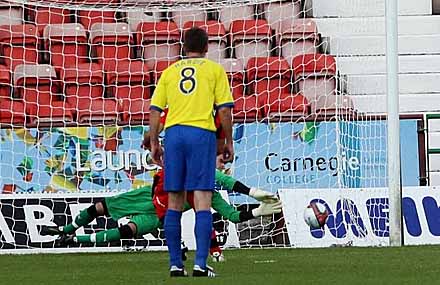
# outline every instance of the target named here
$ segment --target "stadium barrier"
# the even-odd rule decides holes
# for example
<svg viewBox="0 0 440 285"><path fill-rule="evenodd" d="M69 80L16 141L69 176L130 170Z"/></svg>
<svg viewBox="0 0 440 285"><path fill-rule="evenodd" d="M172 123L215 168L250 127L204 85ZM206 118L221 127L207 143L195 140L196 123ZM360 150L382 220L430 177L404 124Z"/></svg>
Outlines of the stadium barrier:
<svg viewBox="0 0 440 285"><path fill-rule="evenodd" d="M74 252L91 252L161 250L165 250L163 230L158 230L133 240L124 240L101 245L87 244L69 247L57 245L55 241L58 236L45 236L40 234L41 226L64 225L71 222L74 217L82 210L88 208L91 204L101 201L105 198L117 194L110 192L103 193L81 193L41 194L26 194L14 195L0 194L1 209L0 214L0 254L13 253L51 253ZM90 234L116 227L129 221L126 217L114 222L111 218L102 216L97 218L88 226L77 230L76 234ZM189 249L195 249L195 241L193 229L194 214L191 210L183 214L182 225L182 238ZM234 224L226 222L225 229L221 245L227 247L239 247L238 236ZM223 198L228 199L227 191L221 191Z"/></svg>
<svg viewBox="0 0 440 285"><path fill-rule="evenodd" d="M1 223L0 253L15 250L22 252L30 251L122 250L145 250L163 249L164 240L162 235L150 236L143 240L126 241L103 246L67 249L56 248L53 238L39 236L39 223L64 225L72 220L82 207L110 195L114 195L144 185L151 185L156 166L147 164L148 152L141 147L147 128L140 126L102 126L98 127L82 127L42 129L0 129L0 163L1 167L0 186L2 190L0 207L3 218ZM258 123L236 124L234 128L234 138L237 158L229 170L236 179L246 184L275 192L282 188L297 189L307 188L311 191L317 188L376 188L386 186L386 121L369 121L270 123ZM240 223L235 227L220 218L214 225L222 243L229 247L258 247L300 245L292 241L292 235L281 214ZM420 166L425 163L424 156L419 154L420 145L418 131L418 119L401 120L403 186L418 186L421 178ZM245 196L231 193L228 197L232 203L240 208L253 207L255 201ZM85 230L89 233L117 226L110 220L99 218L97 224ZM351 208L344 208L344 215L355 215ZM349 195L362 198L363 190ZM189 240L192 234L192 226L188 226ZM192 247L191 241L187 241L188 247ZM376 192L372 190L370 194L374 197Z"/></svg>
<svg viewBox="0 0 440 285"><path fill-rule="evenodd" d="M288 237L291 247L387 246L389 242L388 207L387 188L359 188L356 189L280 189L279 193L283 204L283 213L287 228ZM163 234L159 231L134 240L126 240L98 246L84 244L78 247L63 247L55 246L55 237L39 235L39 228L44 225L66 224L81 210L87 208L90 204L113 194L114 193L67 193L48 196L43 194L0 195L1 210L0 214L1 248L0 253L32 253L89 252L165 250ZM440 199L440 187L403 187L403 213L404 245L440 244L440 224L438 223ZM324 229L310 230L303 219L303 211L312 200L323 203L331 213ZM105 217L99 217L90 226L78 230L78 233L91 233L116 227L117 222ZM183 239L190 249L194 249L194 240L192 226L194 217L192 212L187 212L183 219ZM228 222L227 230L222 243L225 247L240 247L240 241L235 226ZM122 218L119 223L127 222ZM225 199L227 194L223 192Z"/></svg>
<svg viewBox="0 0 440 285"><path fill-rule="evenodd" d="M389 206L388 192L387 188L363 188L361 189L280 189L280 195L283 203L284 215L291 245L297 247L360 246L389 246L389 226L388 222ZM440 244L440 224L438 218L440 214L439 210L440 196L440 187L403 187L402 213L403 223L403 240L405 245L415 245ZM323 203L330 212L328 220L323 229L311 230L303 219L303 211L311 201L317 201Z"/></svg>

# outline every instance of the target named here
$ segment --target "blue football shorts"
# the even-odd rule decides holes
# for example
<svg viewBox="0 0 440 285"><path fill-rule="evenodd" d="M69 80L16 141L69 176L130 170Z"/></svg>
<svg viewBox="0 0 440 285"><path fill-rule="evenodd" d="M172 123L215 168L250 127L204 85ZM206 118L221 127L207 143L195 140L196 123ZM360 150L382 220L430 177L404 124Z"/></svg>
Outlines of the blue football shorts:
<svg viewBox="0 0 440 285"><path fill-rule="evenodd" d="M164 156L164 187L166 191L171 192L200 190L205 191L213 191L215 186L216 148L216 137L215 132L196 127L180 125L176 125L166 129L165 133Z"/></svg>

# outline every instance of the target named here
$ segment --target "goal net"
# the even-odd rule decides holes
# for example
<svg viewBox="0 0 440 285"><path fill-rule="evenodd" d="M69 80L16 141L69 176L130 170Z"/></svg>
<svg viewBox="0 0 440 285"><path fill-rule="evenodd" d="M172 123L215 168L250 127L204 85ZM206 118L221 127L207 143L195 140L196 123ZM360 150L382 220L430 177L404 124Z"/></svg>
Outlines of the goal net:
<svg viewBox="0 0 440 285"><path fill-rule="evenodd" d="M227 246L253 247L276 246L314 246L327 237L325 244L387 245L387 192L380 187L386 187L386 126L385 115L383 6L367 13L361 4L351 5L341 0L333 7L324 0L282 1L181 1L113 0L35 1L4 1L0 3L0 209L0 250L39 249L58 248L54 237L40 235L41 225L66 225L83 209L104 198L152 184L157 167L148 163L148 151L143 146L144 135L148 130L148 116L151 96L163 70L183 56L181 35L194 25L206 29L209 36L208 58L223 65L228 75L234 100L234 136L236 160L223 170L248 186L279 193L283 201L283 213L232 225L215 213L215 227L221 243ZM94 245L83 245L69 249L109 250L162 248L165 239L159 230L137 239ZM312 200L323 202L332 212L324 229L311 231L303 221L302 212ZM93 234L124 222L101 217L77 233ZM226 198L239 210L256 207L257 201L244 195L229 192ZM366 80L363 75L376 73L377 77ZM360 39L357 34L369 36Z"/></svg>

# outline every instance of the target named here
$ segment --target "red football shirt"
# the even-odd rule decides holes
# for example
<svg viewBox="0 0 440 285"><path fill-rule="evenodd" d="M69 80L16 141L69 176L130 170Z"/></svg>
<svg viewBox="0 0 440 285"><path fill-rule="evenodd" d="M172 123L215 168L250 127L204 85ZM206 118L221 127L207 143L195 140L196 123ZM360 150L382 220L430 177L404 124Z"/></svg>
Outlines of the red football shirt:
<svg viewBox="0 0 440 285"><path fill-rule="evenodd" d="M164 189L164 171L161 169L156 173L154 177L153 193L153 203L155 207L157 216L162 220L165 216L166 212L168 208L168 194ZM194 208L193 192L187 192L187 200L191 207Z"/></svg>

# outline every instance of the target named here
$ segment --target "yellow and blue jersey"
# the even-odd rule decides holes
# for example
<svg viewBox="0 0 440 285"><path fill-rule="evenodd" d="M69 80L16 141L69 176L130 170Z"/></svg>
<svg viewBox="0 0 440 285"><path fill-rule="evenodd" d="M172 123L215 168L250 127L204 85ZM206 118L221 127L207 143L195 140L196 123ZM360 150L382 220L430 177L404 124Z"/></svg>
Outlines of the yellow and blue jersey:
<svg viewBox="0 0 440 285"><path fill-rule="evenodd" d="M175 125L179 125L192 126L211 131L216 131L213 115L213 109L225 106L233 107L233 99L230 89L228 79L226 73L221 65L205 58L191 58L181 60L173 64L164 71L156 87L151 104L151 109L162 111L168 106L168 113L165 125L165 129Z"/></svg>

